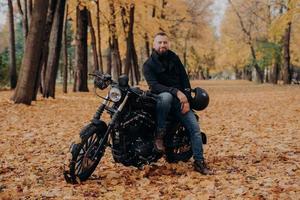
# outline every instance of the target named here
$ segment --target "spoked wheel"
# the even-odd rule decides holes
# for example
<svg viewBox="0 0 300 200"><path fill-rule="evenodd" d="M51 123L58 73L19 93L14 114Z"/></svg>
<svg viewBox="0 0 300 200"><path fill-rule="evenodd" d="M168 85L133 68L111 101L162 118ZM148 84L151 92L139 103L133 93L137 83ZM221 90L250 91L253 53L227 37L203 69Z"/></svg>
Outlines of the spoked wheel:
<svg viewBox="0 0 300 200"><path fill-rule="evenodd" d="M186 162L187 161L191 158L193 154L192 152L191 143L189 138L187 135L186 131L183 127L179 127L174 135L168 137L167 141L171 141L170 142L169 144L166 144L166 158L167 162L173 163L175 162L182 161Z"/></svg>
<svg viewBox="0 0 300 200"><path fill-rule="evenodd" d="M81 135L83 135L81 142L77 144L73 144L71 148L72 158L70 164L70 169L69 173L70 177L72 183L77 183L78 180L83 181L87 180L94 171L104 154L107 141L107 138L102 138L106 130L104 130L91 124L82 130ZM95 155L98 148L101 143L100 152L99 154Z"/></svg>

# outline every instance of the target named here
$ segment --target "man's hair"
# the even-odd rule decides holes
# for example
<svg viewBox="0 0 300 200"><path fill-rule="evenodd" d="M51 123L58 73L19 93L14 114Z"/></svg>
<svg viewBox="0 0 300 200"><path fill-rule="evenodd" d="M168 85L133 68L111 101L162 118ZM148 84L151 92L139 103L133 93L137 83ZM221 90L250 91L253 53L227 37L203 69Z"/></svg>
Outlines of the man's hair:
<svg viewBox="0 0 300 200"><path fill-rule="evenodd" d="M158 36L167 36L168 38L168 35L164 32L159 32L155 34L154 37L155 38Z"/></svg>

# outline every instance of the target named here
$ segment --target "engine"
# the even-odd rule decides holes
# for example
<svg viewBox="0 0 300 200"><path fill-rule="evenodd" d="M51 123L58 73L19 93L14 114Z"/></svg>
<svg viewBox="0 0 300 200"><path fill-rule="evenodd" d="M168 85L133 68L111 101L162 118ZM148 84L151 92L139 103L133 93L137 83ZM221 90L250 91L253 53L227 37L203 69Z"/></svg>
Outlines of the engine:
<svg viewBox="0 0 300 200"><path fill-rule="evenodd" d="M155 156L153 153L153 135L155 127L155 123L153 118L148 112L140 111L132 112L125 117L115 130L113 134L112 141L112 147L113 157L115 161L123 164L126 166L132 165L138 167L144 164L153 160Z"/></svg>

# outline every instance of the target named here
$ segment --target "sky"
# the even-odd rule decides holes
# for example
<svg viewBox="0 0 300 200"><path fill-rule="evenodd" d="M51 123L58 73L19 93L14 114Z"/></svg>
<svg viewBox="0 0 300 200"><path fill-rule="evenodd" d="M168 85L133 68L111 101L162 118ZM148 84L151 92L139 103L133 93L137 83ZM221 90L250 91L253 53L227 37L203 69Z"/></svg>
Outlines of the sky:
<svg viewBox="0 0 300 200"><path fill-rule="evenodd" d="M219 36L220 36L220 32L221 24L223 18L228 4L228 1L226 0L214 0L214 2L212 6L211 7L212 13L213 11L214 17L212 23L213 25L216 29L216 35Z"/></svg>
<svg viewBox="0 0 300 200"><path fill-rule="evenodd" d="M2 28L4 23L5 23L7 15L6 11L7 9L7 7L2 4L0 4L0 32Z"/></svg>

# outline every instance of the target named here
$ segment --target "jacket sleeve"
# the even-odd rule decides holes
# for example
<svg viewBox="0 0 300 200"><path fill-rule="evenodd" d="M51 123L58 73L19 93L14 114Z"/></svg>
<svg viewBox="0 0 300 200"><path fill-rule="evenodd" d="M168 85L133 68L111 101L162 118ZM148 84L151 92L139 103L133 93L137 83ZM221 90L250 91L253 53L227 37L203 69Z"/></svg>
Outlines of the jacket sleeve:
<svg viewBox="0 0 300 200"><path fill-rule="evenodd" d="M158 94L164 92L168 92L175 96L177 96L177 93L178 89L176 88L170 87L164 86L166 85L161 84L158 82L156 74L153 72L147 64L144 64L143 69L144 76L149 86L151 91Z"/></svg>

